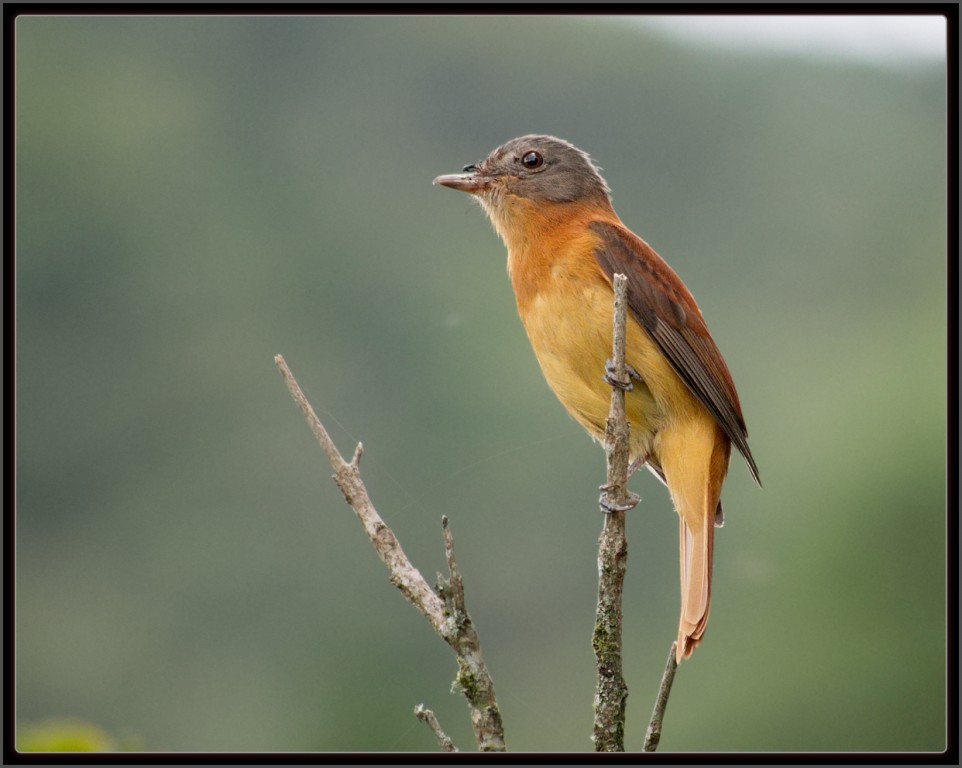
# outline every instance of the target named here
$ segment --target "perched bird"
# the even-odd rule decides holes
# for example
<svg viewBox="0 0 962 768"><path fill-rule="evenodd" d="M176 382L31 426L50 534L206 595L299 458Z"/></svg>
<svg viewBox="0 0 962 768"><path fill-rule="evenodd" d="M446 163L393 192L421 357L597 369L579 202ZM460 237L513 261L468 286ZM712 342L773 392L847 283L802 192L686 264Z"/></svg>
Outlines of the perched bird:
<svg viewBox="0 0 962 768"><path fill-rule="evenodd" d="M610 375L605 374L612 343L612 274L627 275L629 308L626 338L626 360L632 382L625 383L632 469L645 465L666 484L680 519L681 610L676 659L688 658L703 637L710 605L714 527L722 525L721 488L727 473L732 442L743 455L756 482L760 477L747 442L747 432L736 390L727 367L690 292L669 265L642 239L630 231L614 211L608 186L588 154L567 142L547 135L528 135L510 140L461 173L436 177L433 183L470 193L478 199L508 250L508 270L523 324L548 384L571 415L595 438L603 441L610 400Z"/></svg>

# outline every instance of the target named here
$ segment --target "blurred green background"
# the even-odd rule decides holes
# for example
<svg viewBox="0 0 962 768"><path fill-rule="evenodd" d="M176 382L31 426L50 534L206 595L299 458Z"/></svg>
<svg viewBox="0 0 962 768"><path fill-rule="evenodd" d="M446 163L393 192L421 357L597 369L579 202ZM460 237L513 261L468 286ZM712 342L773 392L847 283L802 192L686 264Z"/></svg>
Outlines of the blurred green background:
<svg viewBox="0 0 962 768"><path fill-rule="evenodd" d="M376 505L425 576L443 568L440 517L450 516L472 615L480 630L513 750L590 750L593 684L592 631L603 453L564 412L544 383L516 314L501 243L469 197L430 185L515 135L544 131L573 141L601 163L620 215L673 265L695 294L737 382L765 487L758 490L736 456L725 489L727 524L717 537L712 616L704 644L680 670L667 714L661 750L940 750L945 742L945 323L945 76L939 63L877 66L847 60L729 52L664 37L626 19L505 16L488 18L22 17L16 21L17 718L23 724L77 717L153 750L431 750L437 745L411 712L424 702L463 750L473 746L466 706L449 688L456 671L452 654L397 592L330 478L330 469L278 376L272 356L282 352L345 454L364 440L363 473ZM638 751L677 618L677 524L666 491L645 472L631 482L644 501L630 516L625 660L630 696L627 748Z"/></svg>

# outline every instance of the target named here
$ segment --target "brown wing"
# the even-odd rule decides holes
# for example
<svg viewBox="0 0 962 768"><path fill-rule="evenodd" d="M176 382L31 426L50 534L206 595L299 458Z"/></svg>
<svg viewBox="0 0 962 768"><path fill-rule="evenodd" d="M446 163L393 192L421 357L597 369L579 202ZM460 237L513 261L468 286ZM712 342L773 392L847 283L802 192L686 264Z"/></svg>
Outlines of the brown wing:
<svg viewBox="0 0 962 768"><path fill-rule="evenodd" d="M744 457L755 480L760 485L758 470L747 442L747 433L737 393L729 371L690 293L668 264L645 242L619 224L597 220L589 225L602 241L595 251L595 258L609 277L618 272L628 277L628 302L633 314L652 337L680 377L714 417L721 428Z"/></svg>

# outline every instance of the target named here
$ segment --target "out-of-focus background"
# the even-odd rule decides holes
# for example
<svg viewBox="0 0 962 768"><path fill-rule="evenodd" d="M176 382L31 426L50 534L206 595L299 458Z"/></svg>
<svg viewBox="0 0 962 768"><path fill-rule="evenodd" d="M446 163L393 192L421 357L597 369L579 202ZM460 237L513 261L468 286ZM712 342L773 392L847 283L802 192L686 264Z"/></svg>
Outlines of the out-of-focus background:
<svg viewBox="0 0 962 768"><path fill-rule="evenodd" d="M364 440L363 473L378 509L426 576L443 568L440 516L450 516L472 615L480 630L513 750L591 750L592 646L602 454L548 392L516 314L502 245L470 197L430 184L520 133L552 132L589 151L603 168L621 218L671 262L696 296L738 385L765 488L759 491L736 456L725 489L727 524L717 537L712 617L704 643L677 674L661 750L940 750L945 742L946 171L944 18L904 18L902 28L936 30L921 51L881 46L866 52L780 33L792 20L758 19L760 47L720 20L581 17L20 17L16 22L16 372L17 720L27 729L76 720L106 733L104 743L148 750L436 750L434 738L411 714L418 702L432 708L461 749L473 748L466 706L451 690L453 655L395 589L330 478L330 469L279 378L272 356L282 352L345 453ZM631 515L625 622L629 749L638 749L678 616L677 525L666 491L645 472L631 482L644 501Z"/></svg>

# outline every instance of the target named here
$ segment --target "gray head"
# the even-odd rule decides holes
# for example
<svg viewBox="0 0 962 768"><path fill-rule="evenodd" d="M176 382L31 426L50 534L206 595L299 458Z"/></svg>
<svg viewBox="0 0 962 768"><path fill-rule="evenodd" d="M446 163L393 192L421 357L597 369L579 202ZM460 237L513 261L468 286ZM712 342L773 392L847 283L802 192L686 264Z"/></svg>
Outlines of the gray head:
<svg viewBox="0 0 962 768"><path fill-rule="evenodd" d="M464 167L463 173L437 177L434 183L476 194L483 200L492 196L499 198L508 195L539 202L553 202L558 203L579 201L610 204L610 190L588 154L566 141L552 136L531 134L513 139L496 148L482 161Z"/></svg>

